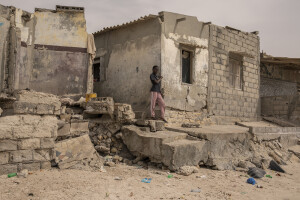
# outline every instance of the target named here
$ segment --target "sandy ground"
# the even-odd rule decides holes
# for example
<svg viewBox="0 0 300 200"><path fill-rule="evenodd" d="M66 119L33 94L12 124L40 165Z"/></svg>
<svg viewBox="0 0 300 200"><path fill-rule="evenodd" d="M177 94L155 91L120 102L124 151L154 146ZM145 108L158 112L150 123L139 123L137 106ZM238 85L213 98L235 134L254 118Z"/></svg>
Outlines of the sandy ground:
<svg viewBox="0 0 300 200"><path fill-rule="evenodd" d="M19 199L45 199L49 200L66 199L70 199L74 200L81 199L97 200L102 199L182 199L253 199L286 199L300 199L300 165L299 160L284 167L290 174L281 174L278 176L276 172L269 170L266 172L274 178L267 178L257 179L258 184L264 188L257 188L257 187L246 183L247 176L244 172L230 171L218 171L201 168L198 173L187 176L183 176L175 174L173 178L167 178L167 172L157 169L145 169L134 166L129 166L120 164L115 167L107 168L107 172L94 172L75 170L59 170L57 169L35 172L26 178L8 178L4 175L0 177L0 200ZM141 183L142 178L152 178L151 183ZM191 192L191 189L196 189L200 188L200 193ZM115 180L115 177L119 177L123 180ZM198 178L204 175L206 178Z"/></svg>

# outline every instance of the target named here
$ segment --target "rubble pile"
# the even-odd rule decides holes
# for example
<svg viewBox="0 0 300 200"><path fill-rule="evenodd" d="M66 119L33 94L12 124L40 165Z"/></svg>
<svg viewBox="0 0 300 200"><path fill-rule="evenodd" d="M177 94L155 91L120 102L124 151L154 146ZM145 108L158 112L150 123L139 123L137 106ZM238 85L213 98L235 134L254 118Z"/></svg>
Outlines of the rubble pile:
<svg viewBox="0 0 300 200"><path fill-rule="evenodd" d="M103 156L112 156L109 160L114 163L123 161L122 157L117 154L122 154L123 148L127 152L122 140L122 134L120 130L123 123L130 123L135 122L135 116L129 104L116 104L111 97L96 98L86 103L85 98L81 98L77 101L67 97L60 98L54 95L28 90L21 90L15 92L12 97L1 97L0 105L1 109L0 126L0 174L4 174L14 172L18 172L24 169L33 170L37 170L57 166L62 169L72 168L90 170L99 169L103 166L105 159L98 154L99 153Z"/></svg>
<svg viewBox="0 0 300 200"><path fill-rule="evenodd" d="M89 126L90 130L89 134L94 145L95 145L95 149L102 155L112 155L117 154L122 151L124 145L121 138L122 138L122 133L120 132L121 126L121 124L117 122L107 123L100 123L90 122Z"/></svg>

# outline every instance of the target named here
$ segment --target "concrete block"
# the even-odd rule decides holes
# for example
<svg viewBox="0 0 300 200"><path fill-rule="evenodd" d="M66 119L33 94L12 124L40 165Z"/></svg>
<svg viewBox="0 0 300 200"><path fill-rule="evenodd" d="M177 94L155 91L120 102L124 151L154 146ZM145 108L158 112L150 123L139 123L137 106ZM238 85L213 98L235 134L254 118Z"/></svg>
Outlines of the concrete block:
<svg viewBox="0 0 300 200"><path fill-rule="evenodd" d="M16 164L7 164L3 165L0 165L0 175L12 173L16 173L18 170L18 165Z"/></svg>
<svg viewBox="0 0 300 200"><path fill-rule="evenodd" d="M161 161L161 155L162 157L161 151L162 143L172 142L178 140L187 138L187 134L168 131L164 131L154 132L150 134L146 132L141 131L139 127L133 126L123 126L122 129L123 142L125 143L128 149L132 152L137 152L142 155L146 157L148 157L153 161Z"/></svg>
<svg viewBox="0 0 300 200"><path fill-rule="evenodd" d="M86 110L83 112L90 114L108 114L112 116L114 111L114 101L112 97L98 97L92 99L86 103Z"/></svg>
<svg viewBox="0 0 300 200"><path fill-rule="evenodd" d="M70 131L71 125L68 123L66 124L61 128L57 131L57 135L60 136L67 136L71 135Z"/></svg>
<svg viewBox="0 0 300 200"><path fill-rule="evenodd" d="M17 150L17 141L11 140L0 140L0 152L3 151L10 151Z"/></svg>
<svg viewBox="0 0 300 200"><path fill-rule="evenodd" d="M0 152L0 165L3 164L7 164L9 161L9 153L7 152Z"/></svg>
<svg viewBox="0 0 300 200"><path fill-rule="evenodd" d="M178 170L180 167L185 166L196 166L198 165L200 161L206 162L208 158L208 157L207 153L203 151L203 148L206 142L207 141L195 141L184 139L182 140L175 141L168 143L166 143L162 145L162 162L172 170Z"/></svg>
<svg viewBox="0 0 300 200"><path fill-rule="evenodd" d="M155 120L149 120L150 131L152 132L156 132L156 125Z"/></svg>
<svg viewBox="0 0 300 200"><path fill-rule="evenodd" d="M155 121L156 131L161 131L165 130L165 122L161 121Z"/></svg>
<svg viewBox="0 0 300 200"><path fill-rule="evenodd" d="M87 121L71 121L71 125L70 130L71 135L79 135L84 133L88 133L89 132L88 123Z"/></svg>
<svg viewBox="0 0 300 200"><path fill-rule="evenodd" d="M55 161L61 169L64 168L68 168L76 164L80 161L86 158L90 158L94 156L94 154L97 154L93 144L92 143L90 139L88 134L85 134L85 135L78 137L58 142L55 145Z"/></svg>
<svg viewBox="0 0 300 200"><path fill-rule="evenodd" d="M40 146L42 149L53 148L54 148L55 144L55 139L53 138L41 138L40 141Z"/></svg>
<svg viewBox="0 0 300 200"><path fill-rule="evenodd" d="M36 161L49 161L53 159L53 154L52 150L48 149L44 149L46 150L34 150L33 153L33 160Z"/></svg>
<svg viewBox="0 0 300 200"><path fill-rule="evenodd" d="M33 151L31 150L17 150L19 151L14 151L10 152L10 162L16 163L19 162L23 162L32 161L33 159Z"/></svg>
<svg viewBox="0 0 300 200"><path fill-rule="evenodd" d="M34 149L39 149L41 147L40 143L40 139L38 138L34 138L32 139L25 139L18 141L18 148L19 150Z"/></svg>
<svg viewBox="0 0 300 200"><path fill-rule="evenodd" d="M21 170L26 169L29 171L39 171L41 169L41 165L40 162L35 162L31 163L23 163L21 167L23 169Z"/></svg>
<svg viewBox="0 0 300 200"><path fill-rule="evenodd" d="M71 120L71 116L73 115L69 114L61 114L60 117L60 119L66 122L70 122Z"/></svg>
<svg viewBox="0 0 300 200"><path fill-rule="evenodd" d="M41 162L40 164L40 168L43 169L51 169L51 162L49 161L45 161L47 162Z"/></svg>

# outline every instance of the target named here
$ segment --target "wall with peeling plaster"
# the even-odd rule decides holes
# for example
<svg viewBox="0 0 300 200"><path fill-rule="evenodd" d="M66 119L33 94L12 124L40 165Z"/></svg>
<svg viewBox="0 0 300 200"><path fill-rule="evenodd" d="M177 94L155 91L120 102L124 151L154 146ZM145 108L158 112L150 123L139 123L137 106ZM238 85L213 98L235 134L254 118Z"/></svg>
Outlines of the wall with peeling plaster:
<svg viewBox="0 0 300 200"><path fill-rule="evenodd" d="M98 96L112 96L116 102L126 103L130 103L133 107L135 111L142 111L149 110L150 102L150 92L151 84L149 76L152 72L152 67L155 65L161 66L160 48L161 50L160 40L161 28L159 20L156 18L135 24L116 30L94 35L97 52L96 58L100 58L100 64L101 82L94 82L94 92L97 92Z"/></svg>
<svg viewBox="0 0 300 200"><path fill-rule="evenodd" d="M1 7L0 11L5 8L9 10L10 29L9 48L7 52L10 55L9 60L6 64L9 72L8 85L1 87L1 91L11 92L17 89L23 89L28 88L43 92L52 93L57 95L74 94L84 94L86 90L87 70L88 69L87 40L86 23L83 12L47 10L38 9L35 13L29 13L20 9L12 7Z"/></svg>
<svg viewBox="0 0 300 200"><path fill-rule="evenodd" d="M162 75L164 78L162 84L164 91L166 105L170 109L198 112L206 108L207 104L208 70L208 26L203 24L203 22L199 22L196 17L187 16L168 12L159 13L163 16L162 31L162 49L161 53L162 59ZM181 76L181 45L184 45L193 49L194 53L192 67L192 84L182 83Z"/></svg>

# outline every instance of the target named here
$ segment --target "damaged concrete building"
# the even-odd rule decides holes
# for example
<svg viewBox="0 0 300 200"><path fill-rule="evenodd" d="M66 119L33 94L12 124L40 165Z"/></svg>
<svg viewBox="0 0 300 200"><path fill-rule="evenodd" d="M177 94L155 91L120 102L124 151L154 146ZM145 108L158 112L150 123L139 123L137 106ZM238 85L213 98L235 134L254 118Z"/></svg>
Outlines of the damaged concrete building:
<svg viewBox="0 0 300 200"><path fill-rule="evenodd" d="M201 22L195 17L167 12L161 12L157 15L149 15L134 21L120 25L106 28L94 34L97 51L94 63L94 90L100 96L111 96L119 102L130 103L138 115L142 117L147 116L150 104L149 92L151 85L149 78L153 65L158 65L161 69L160 73L164 77L162 83L163 93L167 107L166 116L169 122L174 123L192 122L208 124L215 123L229 123L242 120L255 121L260 115L259 89L260 69L259 71L260 43L256 32L250 33L227 27L222 27L208 23Z"/></svg>
<svg viewBox="0 0 300 200"><path fill-rule="evenodd" d="M274 117L291 122L299 126L300 124L300 59L298 58L274 57L261 53L260 72L261 76L260 91L261 101L262 115L268 117Z"/></svg>
<svg viewBox="0 0 300 200"><path fill-rule="evenodd" d="M259 88L270 87L266 84L260 86L260 78L271 78L271 82L284 77L270 76L264 68L260 69L259 38L256 32L248 33L229 27L221 27L210 23L201 22L195 17L167 12L146 16L132 22L104 29L94 34L97 48L96 55L92 66L93 42L89 42L91 37L87 35L83 8L59 6L54 10L38 9L32 14L13 7L0 6L0 33L5 36L0 39L1 72L0 119L0 174L30 170L49 169L54 166L63 169L84 169L104 171L103 165L113 167L121 161L129 165L136 164L146 168L153 166L178 172L186 168L203 166L218 170L256 167L265 168L274 160L279 164L286 164L292 153L299 157L299 149L300 127L283 127L277 124L264 121L257 121L260 117L260 98L270 98ZM149 78L153 65L159 65L164 78L162 83L163 93L167 107L166 116L170 123L165 127L164 121L154 120L145 120L150 106L149 92L151 84ZM299 76L288 80L288 92L280 95L295 95ZM93 75L94 90L98 95L91 94L91 75ZM287 70L292 66L273 69ZM298 65L293 65L291 69L298 70ZM287 106L289 113L295 107Z"/></svg>
<svg viewBox="0 0 300 200"><path fill-rule="evenodd" d="M84 15L84 8L78 7L56 6L56 10L44 9L36 8L34 13L30 13L14 7L8 7L0 5L0 32L1 36L0 43L0 92L7 93L13 92L14 90L30 88L42 92L50 93L58 95L71 94L78 94L82 95L86 93L88 70L88 64L87 41L88 35L86 29L86 21Z"/></svg>

